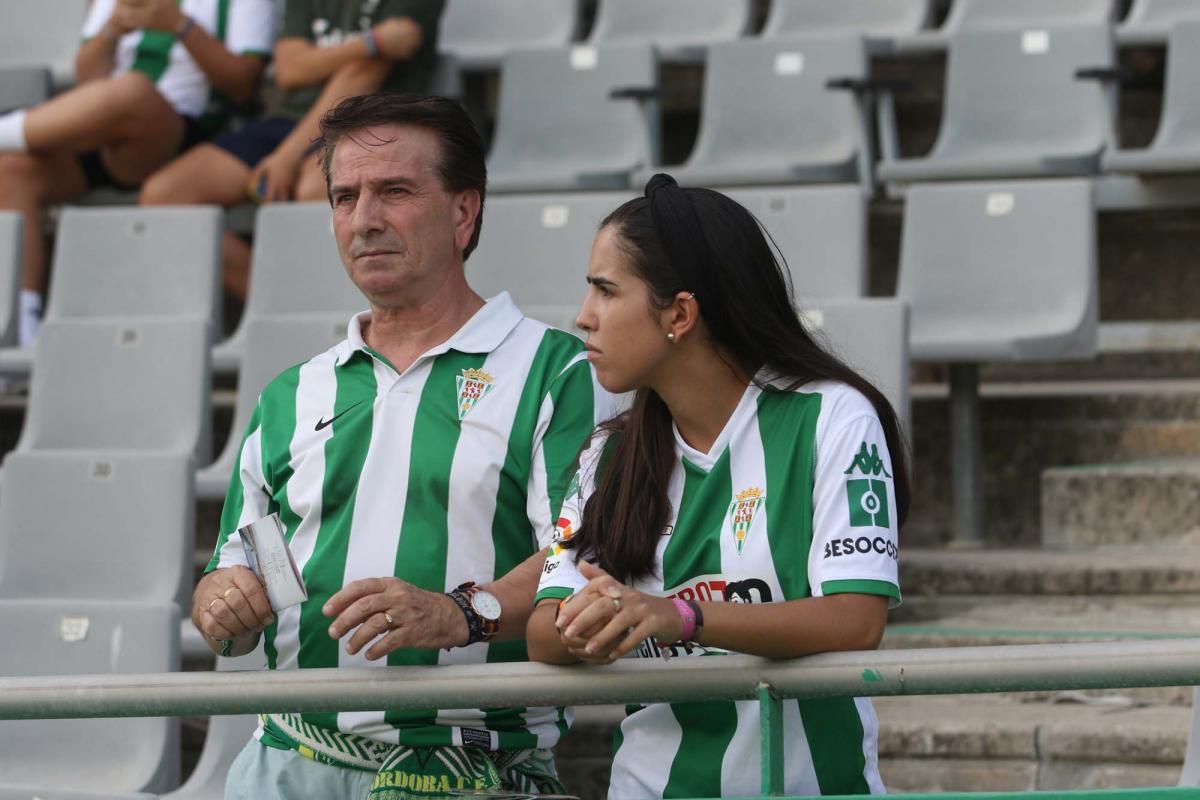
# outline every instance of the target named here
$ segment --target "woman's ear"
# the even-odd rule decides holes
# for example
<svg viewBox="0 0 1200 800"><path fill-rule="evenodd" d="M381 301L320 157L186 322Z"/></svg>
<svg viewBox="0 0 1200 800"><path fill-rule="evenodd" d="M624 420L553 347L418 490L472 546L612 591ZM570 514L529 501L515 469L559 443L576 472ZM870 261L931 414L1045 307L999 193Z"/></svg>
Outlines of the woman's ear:
<svg viewBox="0 0 1200 800"><path fill-rule="evenodd" d="M695 329L700 319L700 308L694 294L690 292L679 292L668 307L663 311L665 319L669 340L676 344Z"/></svg>

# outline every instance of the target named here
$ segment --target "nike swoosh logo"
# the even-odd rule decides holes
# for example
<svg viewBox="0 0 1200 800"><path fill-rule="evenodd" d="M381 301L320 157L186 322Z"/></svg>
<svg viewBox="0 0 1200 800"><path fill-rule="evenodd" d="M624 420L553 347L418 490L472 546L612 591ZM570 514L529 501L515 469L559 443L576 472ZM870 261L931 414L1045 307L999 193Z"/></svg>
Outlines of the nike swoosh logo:
<svg viewBox="0 0 1200 800"><path fill-rule="evenodd" d="M362 403L364 401L359 401L327 420L323 418L319 419L315 426L314 431L318 432L329 426L335 421Z"/></svg>

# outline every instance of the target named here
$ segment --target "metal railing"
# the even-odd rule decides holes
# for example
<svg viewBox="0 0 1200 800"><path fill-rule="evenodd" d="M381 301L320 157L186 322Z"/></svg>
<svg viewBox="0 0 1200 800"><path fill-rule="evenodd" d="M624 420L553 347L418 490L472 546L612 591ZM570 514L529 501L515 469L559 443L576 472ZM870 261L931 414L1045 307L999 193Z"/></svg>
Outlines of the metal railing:
<svg viewBox="0 0 1200 800"><path fill-rule="evenodd" d="M762 795L780 798L783 792L782 699L798 699L1200 685L1200 639L897 650L824 654L793 661L775 661L745 656L685 659L667 665L651 660L624 661L607 667L558 667L531 663L374 669L316 669L275 672L242 672L0 678L0 719L42 719L213 715L278 712L292 713L480 707L578 705L756 699L762 706ZM1158 789L1127 793L1090 793L1085 796L1127 800L1144 797L1200 797L1198 789ZM1077 793L1050 793L1043 797L1083 797Z"/></svg>

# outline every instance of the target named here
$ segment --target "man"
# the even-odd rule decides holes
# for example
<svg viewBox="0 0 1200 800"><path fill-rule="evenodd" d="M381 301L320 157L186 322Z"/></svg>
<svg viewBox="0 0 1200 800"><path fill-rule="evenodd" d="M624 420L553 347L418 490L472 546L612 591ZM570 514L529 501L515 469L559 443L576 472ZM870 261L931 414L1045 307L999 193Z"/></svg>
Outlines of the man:
<svg viewBox="0 0 1200 800"><path fill-rule="evenodd" d="M445 99L380 94L345 100L322 119L323 153L337 246L348 273L371 307L351 321L345 342L276 378L259 397L226 501L217 550L194 594L192 618L216 652L247 653L263 636L269 667L276 669L451 664L525 660L524 627L573 463L595 424L611 414L611 398L598 386L577 338L522 317L505 293L485 303L466 283L463 263L478 241L486 182L483 142L460 105ZM366 797L443 797L448 789L504 787L526 791L560 791L549 750L569 725L563 709L513 709L270 715L230 771L229 798ZM236 529L278 510L310 596L304 603L273 616L265 593L246 563Z"/></svg>
<svg viewBox="0 0 1200 800"><path fill-rule="evenodd" d="M253 98L273 36L272 0L93 0L84 28L84 40L76 56L76 87L36 107L0 116L0 208L21 211L24 217L19 339L22 345L32 344L40 321L45 278L42 208L75 199L91 188L110 186L132 189L171 158L215 132L224 121L229 102L245 102Z"/></svg>
<svg viewBox="0 0 1200 800"><path fill-rule="evenodd" d="M438 23L445 0L290 0L286 5L283 32L274 49L275 83L280 91L265 117L193 149L152 176L144 185L139 202L145 205L184 204L214 204L231 207L251 197L264 201L317 201L325 196L325 183L313 145L320 117L342 98L379 91L423 93L427 90L437 63L436 43ZM224 281L227 292L245 301L251 257L250 245L237 235L226 231L223 238Z"/></svg>

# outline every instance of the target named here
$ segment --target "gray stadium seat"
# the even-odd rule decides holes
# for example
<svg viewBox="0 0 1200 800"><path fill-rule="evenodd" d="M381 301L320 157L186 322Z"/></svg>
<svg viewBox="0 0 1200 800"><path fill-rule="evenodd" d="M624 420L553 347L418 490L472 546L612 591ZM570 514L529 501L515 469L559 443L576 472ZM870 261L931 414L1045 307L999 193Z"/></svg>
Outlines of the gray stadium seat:
<svg viewBox="0 0 1200 800"><path fill-rule="evenodd" d="M0 798L62 797L122 797L166 790L177 784L179 776L179 723L177 719L131 718L115 719L0 721ZM174 604L154 605L72 600L6 600L0 603L0 641L20 645L0 647L0 674L7 677L170 672L179 669L178 635L180 612Z"/></svg>
<svg viewBox="0 0 1200 800"><path fill-rule="evenodd" d="M466 263L467 277L472 287L486 298L507 290L525 315L571 332L586 289L585 279L592 244L602 219L635 194L623 192L501 196L489 199L479 248ZM788 263L796 296L803 302L828 298L853 298L865 294L867 272L866 249L866 200L856 186L826 186L818 187L777 187L725 189L721 190L750 210L767 230Z"/></svg>
<svg viewBox="0 0 1200 800"><path fill-rule="evenodd" d="M222 215L218 207L190 207L64 209L59 223L46 316L47 321L74 318L130 319L157 316L215 321L220 303L220 242Z"/></svg>
<svg viewBox="0 0 1200 800"><path fill-rule="evenodd" d="M1171 29L1178 22L1200 17L1200 4L1193 0L1134 0L1129 12L1122 23L1117 28L1117 40L1123 44L1135 45L1146 44L1160 44L1167 41Z"/></svg>
<svg viewBox="0 0 1200 800"><path fill-rule="evenodd" d="M326 202L299 204L269 204L259 210L255 230L255 245L247 301L240 326L228 340L217 345L213 353L214 370L221 372L237 371L245 344L245 330L250 321L258 318L295 314L329 314L346 318L367 308L369 304L347 276L331 232L331 211Z"/></svg>
<svg viewBox="0 0 1200 800"><path fill-rule="evenodd" d="M560 49L510 51L502 67L496 131L488 164L490 193L627 189L632 173L657 162L657 129L653 103L630 97L611 98L614 89L649 90L657 84L657 67L652 49L647 45L594 47L589 45Z"/></svg>
<svg viewBox="0 0 1200 800"><path fill-rule="evenodd" d="M0 67L12 67L43 66L51 69L56 87L70 86L74 81L74 58L79 45L89 0L40 0L35 3L20 3L20 13L8 13L0 30Z"/></svg>
<svg viewBox="0 0 1200 800"><path fill-rule="evenodd" d="M911 347L913 359L951 363L952 436L955 447L955 535L977 542L983 538L980 487L977 375L975 363L995 360L1012 361L1090 357L1096 353L1098 305L1096 223L1090 184L1084 180L1050 180L989 184L917 185L907 194L897 294L911 309Z"/></svg>
<svg viewBox="0 0 1200 800"><path fill-rule="evenodd" d="M921 51L943 49L961 32L1000 27L1030 28L1052 26L1107 25L1115 19L1118 9L1117 0L953 0L949 13L943 25L937 30L923 31L911 36L897 38L895 45L901 51Z"/></svg>
<svg viewBox="0 0 1200 800"><path fill-rule="evenodd" d="M439 29L438 49L454 55L464 69L497 69L508 50L566 46L575 39L581 24L580 0L508 0L504 4L491 0L448 0Z"/></svg>
<svg viewBox="0 0 1200 800"><path fill-rule="evenodd" d="M0 113L18 109L28 108L43 102L50 96L52 87L50 70L43 67L0 67Z"/></svg>
<svg viewBox="0 0 1200 800"><path fill-rule="evenodd" d="M1111 67L1115 58L1110 29L1102 25L1072 27L980 30L959 34L951 44L947 68L945 107L937 140L927 157L883 160L877 173L880 180L900 184L921 181L991 179L1085 175L1096 173L1102 151L1114 141L1113 125L1115 96L1100 83L1076 78L1077 69Z"/></svg>
<svg viewBox="0 0 1200 800"><path fill-rule="evenodd" d="M762 35L764 39L821 33L857 33L872 38L887 38L915 34L927 24L932 12L932 0L772 0Z"/></svg>
<svg viewBox="0 0 1200 800"><path fill-rule="evenodd" d="M122 322L65 320L46 323L39 334L27 416L18 446L21 451L60 450L147 450L196 453L198 462L205 463L209 447L209 322L163 319Z"/></svg>
<svg viewBox="0 0 1200 800"><path fill-rule="evenodd" d="M800 305L801 312L810 329L819 334L832 351L875 385L891 403L906 434L910 431L909 322L908 308L904 302L893 298L824 300L810 306Z"/></svg>
<svg viewBox="0 0 1200 800"><path fill-rule="evenodd" d="M1180 786L1200 786L1200 687L1194 690L1193 703L1193 712L1188 747L1181 775Z"/></svg>
<svg viewBox="0 0 1200 800"><path fill-rule="evenodd" d="M17 300L20 281L22 242L22 221L20 213L5 211L0 213L0 345L12 345L16 343L17 329Z"/></svg>
<svg viewBox="0 0 1200 800"><path fill-rule="evenodd" d="M74 452L14 452L5 460L0 505L0 598L58 598L118 600L158 603L182 601L191 596L194 528L190 457L183 453Z"/></svg>
<svg viewBox="0 0 1200 800"><path fill-rule="evenodd" d="M861 181L869 192L872 187L869 119L852 91L829 89L827 83L834 78L866 79L869 63L862 37L848 33L760 41L754 40L714 45L710 48L705 72L701 122L695 147L686 164L667 168L681 184L717 187L721 186ZM643 184L655 170L643 170L634 185Z"/></svg>
<svg viewBox="0 0 1200 800"><path fill-rule="evenodd" d="M249 740L257 726L258 717L254 715L227 715L210 718L203 749L194 770L185 783L177 790L163 795L164 800L223 800L227 773L233 761ZM266 661L261 642L259 647L249 655L236 658L217 658L216 671L224 672L258 670L265 669Z"/></svg>
<svg viewBox="0 0 1200 800"><path fill-rule="evenodd" d="M1147 148L1108 151L1101 160L1104 170L1111 173L1156 174L1200 171L1200 99L1196 95L1194 81L1200 66L1200 16L1190 21L1179 22L1171 29L1168 49L1162 114L1155 137ZM1200 2L1195 7L1200 11Z"/></svg>
<svg viewBox="0 0 1200 800"><path fill-rule="evenodd" d="M239 373L238 392L230 436L216 461L196 474L196 494L199 499L219 499L225 496L244 433L262 389L282 371L325 351L345 338L350 315L299 315L260 317L248 321L243 332L244 353Z"/></svg>
<svg viewBox="0 0 1200 800"><path fill-rule="evenodd" d="M600 0L589 41L594 44L636 44L653 45L661 58L670 61L693 61L702 59L705 48L713 44L740 38L749 32L753 14L753 2L749 0Z"/></svg>

